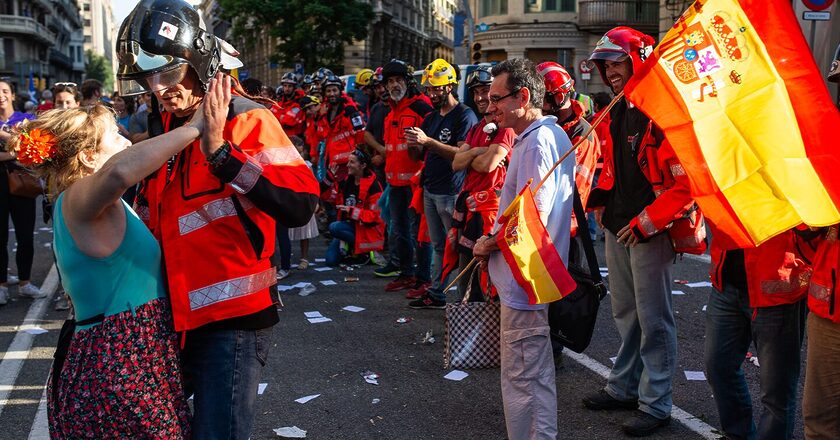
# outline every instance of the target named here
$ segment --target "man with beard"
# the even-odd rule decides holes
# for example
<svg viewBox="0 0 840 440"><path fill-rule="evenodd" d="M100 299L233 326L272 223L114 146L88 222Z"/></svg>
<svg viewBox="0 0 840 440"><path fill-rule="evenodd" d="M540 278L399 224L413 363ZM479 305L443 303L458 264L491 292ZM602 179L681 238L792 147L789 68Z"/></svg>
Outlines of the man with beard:
<svg viewBox="0 0 840 440"><path fill-rule="evenodd" d="M222 137L205 137L190 144L145 181L136 201L136 210L160 243L175 330L181 333L181 359L186 389L194 391L193 438L249 438L255 409L257 388L268 354L272 327L280 321L271 287L276 283L276 270L270 260L274 250L275 224L291 227L306 225L317 206L318 183L278 123L263 105L243 97L242 87L233 79L234 89ZM141 0L121 25L116 46L120 63L117 75L120 94L125 96L153 92L166 111L161 114L165 132L187 124L200 105L212 77L222 68L227 70L243 66L234 56L238 53L227 43L206 32L195 9L184 0Z"/></svg>
<svg viewBox="0 0 840 440"><path fill-rule="evenodd" d="M325 126L324 134L325 144L326 165L335 182L343 182L347 176L347 163L353 151L364 142L364 134L365 124L361 113L356 103L344 91L343 80L330 73L321 84L327 101L326 116L322 121Z"/></svg>
<svg viewBox="0 0 840 440"><path fill-rule="evenodd" d="M384 132L384 121L386 116L390 110L389 103L389 94L382 80L382 67L378 67L374 72L371 82L370 88L376 96L376 102L371 108L365 132L364 139L367 146L371 149L372 165L373 169L381 183L385 183L385 174L384 167L385 149L383 136ZM393 272L392 277L398 274Z"/></svg>
<svg viewBox="0 0 840 440"><path fill-rule="evenodd" d="M418 91L413 82L412 71L406 63L400 60L393 60L383 66L382 79L388 91L390 112L385 116L383 137L384 143L386 180L390 187L389 205L392 233L390 242L391 250L397 254L400 267L394 267L390 264L375 270L375 276L390 276L399 269L399 277L386 285L385 290L389 292L415 288L420 284L430 279L429 269L424 250L418 257L421 263L416 274L413 265L421 217L410 208L412 197L411 180L422 167L422 162L416 158L409 155L406 133L412 127L420 126L424 118L432 109L429 99Z"/></svg>
<svg viewBox="0 0 840 440"><path fill-rule="evenodd" d="M677 360L677 339L671 291L670 265L676 260L672 242L680 242L681 237L669 237L671 223L683 217L693 205L687 176L662 132L637 108L629 104L625 97L612 110L610 127L611 147L603 150L604 162L600 181L589 197L588 208L595 210L597 222L606 230L606 259L609 270L612 311L622 342L606 386L583 399L584 406L594 410L636 410L621 426L625 433L636 436L647 436L669 423L672 406L672 382ZM597 66L602 78L615 94L621 93L632 75L639 70L656 43L653 38L629 27L617 27L607 32L598 43L590 58Z"/></svg>
<svg viewBox="0 0 840 440"><path fill-rule="evenodd" d="M474 112L456 99L452 92L457 83L456 69L443 59L436 59L426 67L423 73L425 90L431 101L435 111L428 114L420 127L411 127L406 132L406 139L409 144L409 151L424 159L422 182L424 211L434 252L434 257L431 283L421 285L407 293L406 297L413 300L408 307L420 309L430 308L442 309L446 302L446 294L443 290L446 280L441 278L443 259L447 233L451 227L456 195L460 192L465 173L461 171L455 172L452 168L452 161L468 132L478 122Z"/></svg>
<svg viewBox="0 0 840 440"><path fill-rule="evenodd" d="M297 80L293 72L286 72L281 79L281 94L278 96L276 110L273 107L272 111L280 122L284 130L288 136L302 136L305 128L304 122L305 116L297 102L305 95L303 91L297 88Z"/></svg>
<svg viewBox="0 0 840 440"><path fill-rule="evenodd" d="M447 237L447 246L444 256L444 271L454 269L457 264L459 272L465 269L473 257L472 249L479 238L490 233L496 220L496 215L499 208L499 194L504 183L511 150L516 135L511 128L498 129L493 121L493 116L487 112L489 105L489 91L493 78L489 67L481 66L467 76L467 86L479 113L483 117L470 131L453 159L452 168L456 171L467 170L461 192L457 197L453 214L452 226ZM459 282L459 296L469 295L471 299L481 298L482 293L479 272L471 278L472 291L467 293L467 287L471 279L465 275Z"/></svg>

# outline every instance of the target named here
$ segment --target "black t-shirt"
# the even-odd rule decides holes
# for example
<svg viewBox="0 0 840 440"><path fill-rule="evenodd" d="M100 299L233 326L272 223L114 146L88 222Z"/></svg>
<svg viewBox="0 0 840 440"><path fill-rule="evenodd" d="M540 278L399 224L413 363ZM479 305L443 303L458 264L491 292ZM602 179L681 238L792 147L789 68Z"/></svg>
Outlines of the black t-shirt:
<svg viewBox="0 0 840 440"><path fill-rule="evenodd" d="M384 124L385 118L390 111L390 107L382 102L378 102L371 108L366 129L369 132L373 135L377 142L384 145Z"/></svg>
<svg viewBox="0 0 840 440"><path fill-rule="evenodd" d="M247 315L209 323L194 330L257 330L267 328L273 326L279 322L279 316L275 303L266 308L257 312ZM183 125L190 117L178 118L173 114L169 128L169 132ZM173 156L167 164L167 174L171 174L177 156ZM162 256L165 261L166 257L162 250ZM271 287L272 293L275 289Z"/></svg>
<svg viewBox="0 0 840 440"><path fill-rule="evenodd" d="M614 184L606 202L603 218L603 224L610 231L615 234L624 227L646 207L652 203L655 199L652 187L640 168L637 158L640 145L648 126L649 120L638 108L629 108L625 100L621 100L611 112L612 121L610 127L610 133L613 140Z"/></svg>
<svg viewBox="0 0 840 440"><path fill-rule="evenodd" d="M345 181L343 185L342 192L344 199L344 205L354 207L359 203L358 199L359 195L359 185L354 181L356 180L353 176L349 176Z"/></svg>
<svg viewBox="0 0 840 440"><path fill-rule="evenodd" d="M444 144L455 146L460 142L465 140L470 128L478 122L474 112L466 105L460 103L445 115L441 116L439 110L428 113L420 127L426 135ZM465 176L465 170L454 172L452 168L452 161L428 150L425 156L425 163L423 171L423 188L431 194L444 195L454 195L459 193Z"/></svg>
<svg viewBox="0 0 840 440"><path fill-rule="evenodd" d="M743 291L748 291L748 284L745 266L744 249L737 249L732 250L726 251L721 272L721 277L723 282L731 285Z"/></svg>

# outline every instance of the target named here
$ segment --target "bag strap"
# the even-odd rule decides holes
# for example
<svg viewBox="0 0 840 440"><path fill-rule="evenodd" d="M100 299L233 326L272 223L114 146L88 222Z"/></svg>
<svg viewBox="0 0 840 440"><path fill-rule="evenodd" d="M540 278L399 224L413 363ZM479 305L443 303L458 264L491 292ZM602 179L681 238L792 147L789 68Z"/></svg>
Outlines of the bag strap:
<svg viewBox="0 0 840 440"><path fill-rule="evenodd" d="M576 219L578 223L578 232L581 236L585 256L589 269L590 275L597 286L603 282L598 265L592 240L588 230L583 230L582 225L586 226L586 217L579 194L575 185L573 196L573 207Z"/></svg>
<svg viewBox="0 0 840 440"><path fill-rule="evenodd" d="M462 292L463 296L462 300L462 304L467 304L471 295L472 290L472 286L476 270L479 270L480 265L475 263L469 274L469 279L466 288L466 292ZM479 288L479 292L480 291L485 302L489 301L489 296L484 294L483 290Z"/></svg>

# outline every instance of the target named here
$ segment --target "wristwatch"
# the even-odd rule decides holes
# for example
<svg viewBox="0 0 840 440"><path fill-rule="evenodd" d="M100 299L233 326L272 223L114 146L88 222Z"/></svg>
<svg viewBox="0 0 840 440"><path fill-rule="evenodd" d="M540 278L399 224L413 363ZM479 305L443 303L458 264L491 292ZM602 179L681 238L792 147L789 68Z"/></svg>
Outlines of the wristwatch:
<svg viewBox="0 0 840 440"><path fill-rule="evenodd" d="M225 163L230 156L231 146L229 142L225 140L221 146L212 154L207 158L208 163L213 167L217 167Z"/></svg>

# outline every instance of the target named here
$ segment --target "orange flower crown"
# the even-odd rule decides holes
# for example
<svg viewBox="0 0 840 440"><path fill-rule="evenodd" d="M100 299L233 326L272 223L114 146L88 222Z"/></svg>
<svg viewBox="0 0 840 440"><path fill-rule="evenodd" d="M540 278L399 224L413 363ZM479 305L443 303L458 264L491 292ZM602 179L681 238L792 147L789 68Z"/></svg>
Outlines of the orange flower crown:
<svg viewBox="0 0 840 440"><path fill-rule="evenodd" d="M27 166L40 165L47 161L50 161L57 152L57 138L51 133L45 130L39 128L35 128L29 131L22 131L20 134L20 145L17 154L17 159L22 165Z"/></svg>

